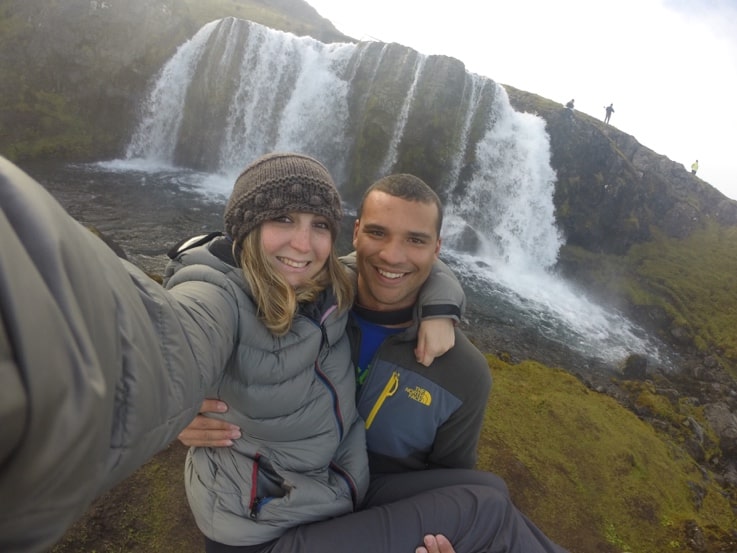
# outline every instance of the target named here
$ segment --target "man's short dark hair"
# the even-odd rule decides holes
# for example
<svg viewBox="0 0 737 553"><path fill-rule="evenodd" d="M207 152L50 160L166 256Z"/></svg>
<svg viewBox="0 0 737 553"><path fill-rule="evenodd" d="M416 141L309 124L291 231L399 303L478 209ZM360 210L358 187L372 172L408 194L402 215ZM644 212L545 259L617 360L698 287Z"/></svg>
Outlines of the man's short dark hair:
<svg viewBox="0 0 737 553"><path fill-rule="evenodd" d="M421 179L411 174L401 173L386 176L373 183L365 192L358 209L358 218L360 219L364 203L368 195L374 191L380 191L392 196L409 201L413 201L428 204L432 203L436 205L438 215L436 229L439 238L442 225L443 217L443 206L441 200L432 188Z"/></svg>

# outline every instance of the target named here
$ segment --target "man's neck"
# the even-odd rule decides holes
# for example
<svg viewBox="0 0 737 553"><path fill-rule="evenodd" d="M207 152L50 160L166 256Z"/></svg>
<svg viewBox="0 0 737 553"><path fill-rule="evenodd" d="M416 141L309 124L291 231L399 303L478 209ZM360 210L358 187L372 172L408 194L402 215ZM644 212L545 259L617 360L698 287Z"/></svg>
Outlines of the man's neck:
<svg viewBox="0 0 737 553"><path fill-rule="evenodd" d="M380 311L367 308L355 303L352 310L359 316L369 322L383 326L390 327L406 327L412 324L414 316L414 306L410 306L405 308L390 311L384 310Z"/></svg>

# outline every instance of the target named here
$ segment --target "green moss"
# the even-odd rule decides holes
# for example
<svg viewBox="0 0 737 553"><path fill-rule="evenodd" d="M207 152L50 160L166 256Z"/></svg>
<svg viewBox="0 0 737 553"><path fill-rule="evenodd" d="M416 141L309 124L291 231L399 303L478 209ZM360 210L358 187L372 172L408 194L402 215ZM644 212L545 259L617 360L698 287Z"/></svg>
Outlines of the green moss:
<svg viewBox="0 0 737 553"><path fill-rule="evenodd" d="M508 482L516 504L550 535L575 551L671 551L670 543L685 539L682 528L687 520L694 520L700 527L732 528L734 520L729 503L710 480L703 478L697 467L675 442L655 433L654 429L609 397L591 392L570 374L531 362L511 366L489 355L494 381L494 388L487 411L478 467L500 474ZM691 482L696 482L706 490L709 506L697 511L692 501ZM679 418L672 406L649 397L654 409L665 416Z"/></svg>
<svg viewBox="0 0 737 553"><path fill-rule="evenodd" d="M734 277L737 272L737 227L723 227L711 222L705 229L694 233L685 240L667 239L659 236L657 241L633 247L628 256L633 272L639 279L640 297L645 297L648 304L661 306L678 323L686 323L694 332L698 349L706 350L713 348L721 351L722 357L733 362L737 361L737 335L733 332L737 325L737 283Z"/></svg>
<svg viewBox="0 0 737 553"><path fill-rule="evenodd" d="M588 282L589 287L619 301L624 300L637 310L662 312L664 319L661 323L662 337L671 341L670 331L678 328L691 337L691 345L695 350L716 355L733 374L737 376L737 336L732 329L737 328L737 281L734 277L737 272L737 227L722 227L714 222L685 239L668 238L653 230L653 241L633 246L625 256L606 255L587 252L580 248L567 247L563 254L580 272Z"/></svg>

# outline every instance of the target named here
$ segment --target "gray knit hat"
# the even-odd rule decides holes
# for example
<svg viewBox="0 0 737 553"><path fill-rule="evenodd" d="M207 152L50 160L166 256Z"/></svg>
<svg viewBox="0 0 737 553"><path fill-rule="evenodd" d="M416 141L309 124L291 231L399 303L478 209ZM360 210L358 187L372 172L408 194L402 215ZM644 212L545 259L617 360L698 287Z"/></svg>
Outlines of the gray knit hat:
<svg viewBox="0 0 737 553"><path fill-rule="evenodd" d="M263 156L247 166L236 181L224 213L225 232L231 236L236 244L240 244L245 236L264 221L289 212L306 212L322 215L327 218L334 240L342 215L341 201L331 176L326 168L318 161L305 155L293 153L277 153Z"/></svg>

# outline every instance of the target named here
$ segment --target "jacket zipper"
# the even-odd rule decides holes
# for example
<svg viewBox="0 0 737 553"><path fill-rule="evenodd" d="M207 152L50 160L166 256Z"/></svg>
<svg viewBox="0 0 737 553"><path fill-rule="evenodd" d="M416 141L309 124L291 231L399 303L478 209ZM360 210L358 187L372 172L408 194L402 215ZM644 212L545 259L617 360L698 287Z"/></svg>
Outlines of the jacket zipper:
<svg viewBox="0 0 737 553"><path fill-rule="evenodd" d="M318 354L318 359L315 360L314 365L315 373L322 382L330 394L333 405L333 410L338 430L338 436L339 440L342 440L344 433L344 422L337 391L332 382L324 373L319 364L319 352ZM320 349L320 353L326 346L329 347L327 332L323 324L321 324L320 327L322 335L322 344Z"/></svg>
<svg viewBox="0 0 737 553"><path fill-rule="evenodd" d="M335 472L345 481L349 488L352 502L354 509L358 509L358 493L357 486L355 482L350 473L333 461L331 461L329 467Z"/></svg>
<svg viewBox="0 0 737 553"><path fill-rule="evenodd" d="M261 455L257 453L254 458L251 479L251 486L249 506L249 516L252 520L256 520L260 507L261 498L257 496L259 461Z"/></svg>
<svg viewBox="0 0 737 553"><path fill-rule="evenodd" d="M383 404L386 399L394 395L398 389L399 385L399 371L394 371L387 382L385 386L371 410L365 422L366 430L370 427Z"/></svg>

